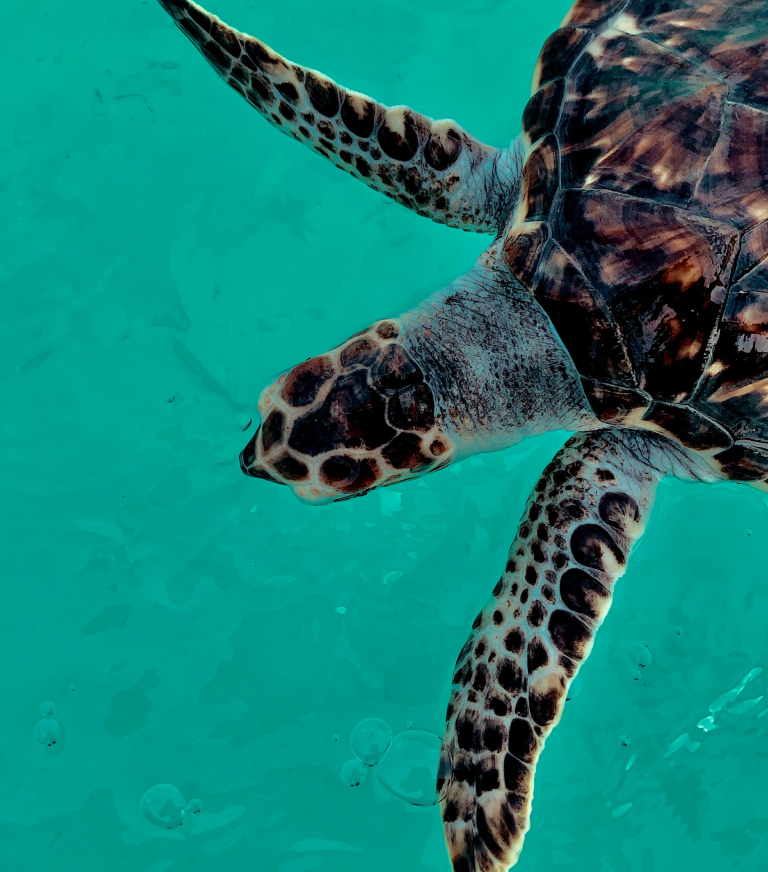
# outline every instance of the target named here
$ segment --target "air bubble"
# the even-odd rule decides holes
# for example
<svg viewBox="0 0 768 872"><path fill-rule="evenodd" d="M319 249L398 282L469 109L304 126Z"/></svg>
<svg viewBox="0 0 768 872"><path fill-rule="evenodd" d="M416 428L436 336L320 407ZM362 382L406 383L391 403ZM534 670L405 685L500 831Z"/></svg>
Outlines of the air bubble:
<svg viewBox="0 0 768 872"><path fill-rule="evenodd" d="M183 795L173 784L158 784L146 791L139 802L139 811L142 819L154 827L169 830L177 828L182 825L187 807L187 803Z"/></svg>
<svg viewBox="0 0 768 872"><path fill-rule="evenodd" d="M46 717L38 721L33 730L33 737L41 744L50 747L56 744L59 740L61 736L61 728L58 722L51 718Z"/></svg>
<svg viewBox="0 0 768 872"><path fill-rule="evenodd" d="M422 730L411 729L397 735L376 771L376 776L382 787L401 800L416 806L429 806L434 805L444 798L448 776L452 766L449 753L441 758L442 740L439 736ZM437 788L438 780L441 785L440 794Z"/></svg>
<svg viewBox="0 0 768 872"><path fill-rule="evenodd" d="M355 759L351 759L346 762L342 768L341 776L343 781L350 787L358 787L366 780L367 774L367 767L359 760Z"/></svg>
<svg viewBox="0 0 768 872"><path fill-rule="evenodd" d="M642 669L650 665L653 659L653 655L649 646L643 642L635 642L630 648L628 653L630 658L636 665Z"/></svg>
<svg viewBox="0 0 768 872"><path fill-rule="evenodd" d="M40 704L39 710L43 718L53 717L55 713L55 705L51 700L47 700Z"/></svg>
<svg viewBox="0 0 768 872"><path fill-rule="evenodd" d="M392 731L388 724L381 719L372 718L361 721L353 730L350 739L350 746L355 756L366 766L375 766L382 760L392 740Z"/></svg>

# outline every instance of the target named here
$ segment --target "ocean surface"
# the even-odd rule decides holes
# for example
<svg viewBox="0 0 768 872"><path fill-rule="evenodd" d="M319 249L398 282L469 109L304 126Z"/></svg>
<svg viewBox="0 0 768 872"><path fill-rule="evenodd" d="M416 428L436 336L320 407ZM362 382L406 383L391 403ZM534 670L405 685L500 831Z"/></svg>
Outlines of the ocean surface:
<svg viewBox="0 0 768 872"><path fill-rule="evenodd" d="M488 240L432 224L364 187L275 130L222 83L154 0L4 0L0 64L0 388L3 483L0 525L0 870L13 872L449 872L437 806L416 805L435 755L414 736L441 735L453 662L500 572L529 489L568 434L554 433L361 499L324 508L302 506L283 488L242 476L236 458L257 424L256 399L278 372L339 342L379 317L398 314L469 268ZM767 497L737 485L695 486L664 482L654 514L538 769L532 822L519 871L660 872L768 869L768 598ZM453 117L484 141L503 147L517 132L538 50L568 8L562 0L280 0L212 0L212 11L293 59L390 104L406 103L433 117ZM383 719L397 739L377 771L349 764L354 727L369 718Z"/></svg>

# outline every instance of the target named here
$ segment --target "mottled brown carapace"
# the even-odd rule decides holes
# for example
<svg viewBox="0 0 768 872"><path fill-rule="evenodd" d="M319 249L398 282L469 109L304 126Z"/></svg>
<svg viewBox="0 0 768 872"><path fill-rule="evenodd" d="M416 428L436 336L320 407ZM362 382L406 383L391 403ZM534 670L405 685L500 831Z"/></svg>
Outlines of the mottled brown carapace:
<svg viewBox="0 0 768 872"><path fill-rule="evenodd" d="M526 153L518 211L507 234L506 257L511 270L543 306L579 369L587 395L600 421L655 429L713 457L716 467L733 479L756 481L768 473L768 80L768 1L697 0L579 0L542 50L523 124Z"/></svg>

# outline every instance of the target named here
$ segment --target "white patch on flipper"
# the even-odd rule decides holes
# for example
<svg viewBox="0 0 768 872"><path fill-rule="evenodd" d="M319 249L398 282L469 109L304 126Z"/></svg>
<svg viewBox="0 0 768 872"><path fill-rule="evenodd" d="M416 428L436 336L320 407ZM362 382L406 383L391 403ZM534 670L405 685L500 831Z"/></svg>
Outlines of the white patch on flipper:
<svg viewBox="0 0 768 872"><path fill-rule="evenodd" d="M615 21L613 26L616 30L621 31L630 35L639 35L644 32L640 27L637 19L625 12L622 12Z"/></svg>

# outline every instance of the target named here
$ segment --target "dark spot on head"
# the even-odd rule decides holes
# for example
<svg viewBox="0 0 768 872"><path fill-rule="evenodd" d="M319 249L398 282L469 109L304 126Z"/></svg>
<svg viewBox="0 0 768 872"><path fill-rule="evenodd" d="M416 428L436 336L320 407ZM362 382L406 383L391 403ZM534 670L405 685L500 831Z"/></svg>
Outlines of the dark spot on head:
<svg viewBox="0 0 768 872"><path fill-rule="evenodd" d="M392 425L402 430L414 430L426 432L434 425L434 399L431 391L424 383L408 386L391 397L388 403L388 419Z"/></svg>
<svg viewBox="0 0 768 872"><path fill-rule="evenodd" d="M519 655L522 652L525 645L525 636L522 630L518 627L513 627L506 635L504 639L504 645L506 650Z"/></svg>
<svg viewBox="0 0 768 872"><path fill-rule="evenodd" d="M421 452L421 439L413 433L400 433L382 450L382 454L388 463L396 469L407 469L412 472L422 469L430 465L432 461Z"/></svg>
<svg viewBox="0 0 768 872"><path fill-rule="evenodd" d="M299 133L305 138L310 138L310 133L308 129L302 125L298 128Z"/></svg>
<svg viewBox="0 0 768 872"><path fill-rule="evenodd" d="M575 616L571 613L563 610L555 610L551 615L548 626L550 635L556 647L569 658L579 660L584 658L586 649L592 636L590 630Z"/></svg>
<svg viewBox="0 0 768 872"><path fill-rule="evenodd" d="M308 405L314 401L320 388L334 373L332 361L326 357L318 357L309 360L293 369L290 373L281 391L282 398L292 406L299 407Z"/></svg>
<svg viewBox="0 0 768 872"><path fill-rule="evenodd" d="M535 522L540 516L542 511L542 507L539 504L535 503L530 507L528 514L529 521Z"/></svg>
<svg viewBox="0 0 768 872"><path fill-rule="evenodd" d="M281 101L278 107L278 110L283 117L289 121L294 121L296 117L296 113L288 104L283 101Z"/></svg>
<svg viewBox="0 0 768 872"><path fill-rule="evenodd" d="M270 462L273 468L283 479L290 481L302 481L307 479L309 475L309 468L301 461L287 453Z"/></svg>
<svg viewBox="0 0 768 872"><path fill-rule="evenodd" d="M507 573L515 573L517 569L517 565L515 559L509 559L506 564L505 571Z"/></svg>
<svg viewBox="0 0 768 872"><path fill-rule="evenodd" d="M511 594L513 597L517 595L519 589L519 585L518 582L513 582L513 583L511 587Z"/></svg>
<svg viewBox="0 0 768 872"><path fill-rule="evenodd" d="M384 401L380 394L368 387L365 370L355 370L348 374L338 377L322 403L314 410L297 419L289 439L289 444L302 454L314 457L329 451L356 449L376 449L389 442L383 453L390 449L396 432L386 423Z"/></svg>
<svg viewBox="0 0 768 872"><path fill-rule="evenodd" d="M561 570L569 563L569 559L565 553L561 551L555 551L552 559L552 563L556 570Z"/></svg>
<svg viewBox="0 0 768 872"><path fill-rule="evenodd" d="M525 539L529 537L531 532L531 528L529 524L524 523L519 527L518 538Z"/></svg>
<svg viewBox="0 0 768 872"><path fill-rule="evenodd" d="M328 79L321 78L314 72L308 71L306 75L305 87L311 103L316 110L327 117L334 117L339 109L340 99L337 85Z"/></svg>
<svg viewBox="0 0 768 872"><path fill-rule="evenodd" d="M516 661L509 659L503 659L498 662L497 669L497 681L502 688L513 695L518 695L523 687L523 673L521 667Z"/></svg>
<svg viewBox="0 0 768 872"><path fill-rule="evenodd" d="M283 438L283 427L285 418L282 412L278 410L275 410L269 414L261 428L261 437L262 447L265 452L269 451L273 445L281 443Z"/></svg>
<svg viewBox="0 0 768 872"><path fill-rule="evenodd" d="M549 530L546 524L540 523L537 527L536 534L539 540L545 543L549 541Z"/></svg>
<svg viewBox="0 0 768 872"><path fill-rule="evenodd" d="M371 376L373 384L380 389L391 389L396 390L411 385L423 382L423 374L420 368L410 357L403 347L393 343L386 350L376 366L372 368Z"/></svg>
<svg viewBox="0 0 768 872"><path fill-rule="evenodd" d="M473 622L472 627L473 629L477 629L481 626L483 617L483 613L481 610L477 615Z"/></svg>
<svg viewBox="0 0 768 872"><path fill-rule="evenodd" d="M364 337L353 340L342 351L340 357L342 365L346 368L357 365L370 366L376 361L379 353L379 349L370 338Z"/></svg>
<svg viewBox="0 0 768 872"><path fill-rule="evenodd" d="M524 588L520 596L520 601L522 604L526 604L528 600L529 596L529 588Z"/></svg>
<svg viewBox="0 0 768 872"><path fill-rule="evenodd" d="M555 602L555 592L549 584L542 585L542 595L548 602L553 603Z"/></svg>
<svg viewBox="0 0 768 872"><path fill-rule="evenodd" d="M534 559L537 563L544 563L546 560L546 555L544 550L541 544L538 540L533 540L531 544L531 552Z"/></svg>
<svg viewBox="0 0 768 872"><path fill-rule="evenodd" d="M537 583L538 579L538 572L536 568L531 564L529 564L526 569L525 574L525 579L527 583L533 586Z"/></svg>
<svg viewBox="0 0 768 872"><path fill-rule="evenodd" d="M606 571L606 566L604 562L604 553L609 552L617 563L623 566L625 562L625 556L611 535L603 528L595 524L581 524L573 533L571 537L571 550L575 559L582 565L591 568Z"/></svg>
<svg viewBox="0 0 768 872"><path fill-rule="evenodd" d="M498 581L493 590L492 594L495 598L501 595L504 589L504 583L503 578Z"/></svg>
<svg viewBox="0 0 768 872"><path fill-rule="evenodd" d="M528 717L529 712L527 698L522 696L517 699L515 706L515 714L519 715L520 717L524 718Z"/></svg>
<svg viewBox="0 0 768 872"><path fill-rule="evenodd" d="M504 616L502 612L498 609L493 612L493 623L498 626L504 623Z"/></svg>
<svg viewBox="0 0 768 872"><path fill-rule="evenodd" d="M610 492L603 495L600 501L598 510L601 519L607 524L623 532L627 531L629 525L640 523L640 511L637 502L629 495L625 493Z"/></svg>

